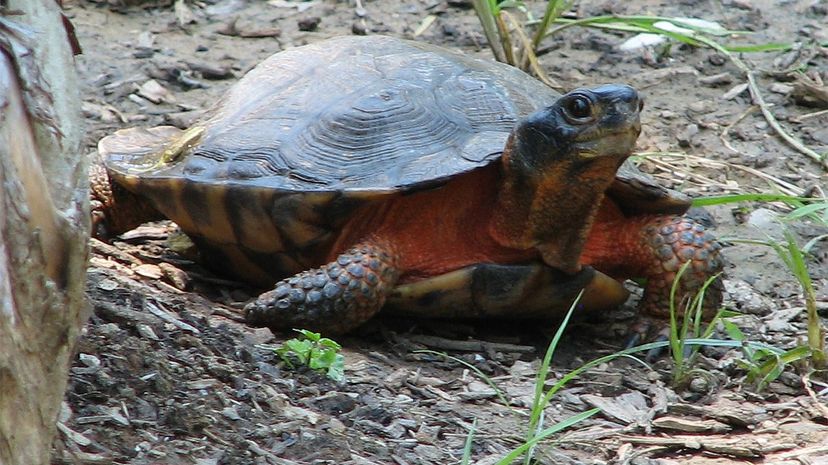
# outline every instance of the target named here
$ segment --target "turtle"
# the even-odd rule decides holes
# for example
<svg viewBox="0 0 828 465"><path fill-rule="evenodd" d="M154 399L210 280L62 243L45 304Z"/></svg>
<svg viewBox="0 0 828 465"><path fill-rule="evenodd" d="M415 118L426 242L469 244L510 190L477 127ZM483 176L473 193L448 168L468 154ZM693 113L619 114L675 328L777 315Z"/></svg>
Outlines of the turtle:
<svg viewBox="0 0 828 465"><path fill-rule="evenodd" d="M724 268L720 244L701 222L688 214L689 198L659 185L628 161L641 129L642 97L626 84L606 84L561 94L514 67L424 43L383 36L350 36L330 39L276 53L249 71L188 130L168 126L121 129L99 141L100 162L92 172L93 221L100 236L117 234L153 218L170 218L193 240L207 266L268 290L245 306L247 323L276 331L299 327L336 335L357 328L384 307L401 313L434 317L546 318L561 314L583 290L579 305L582 311L609 309L624 303L629 294L622 281L630 277L647 281L640 306L645 314L663 318L668 312L671 286L680 268L689 262L678 289L679 298L701 288ZM722 292L708 291L706 306L716 306Z"/></svg>

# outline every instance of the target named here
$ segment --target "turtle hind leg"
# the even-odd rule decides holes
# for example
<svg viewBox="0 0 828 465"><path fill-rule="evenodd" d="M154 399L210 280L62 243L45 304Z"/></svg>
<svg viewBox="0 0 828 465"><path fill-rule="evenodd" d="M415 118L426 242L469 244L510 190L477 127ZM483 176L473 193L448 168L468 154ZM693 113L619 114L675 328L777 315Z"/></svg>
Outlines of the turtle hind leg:
<svg viewBox="0 0 828 465"><path fill-rule="evenodd" d="M253 326L265 326L275 331L295 328L308 329L328 334L340 334L355 328L369 319L379 311L399 278L398 259L390 245L381 241L367 241L353 247L333 261L319 268L304 271L277 283L273 290L264 293L245 307L246 321Z"/></svg>
<svg viewBox="0 0 828 465"><path fill-rule="evenodd" d="M92 234L96 239L107 240L117 235L130 230L146 222L163 219L163 215L150 204L146 199L131 193L121 186L112 182L106 170L100 161L93 161L89 169L90 189L90 204L92 227Z"/></svg>

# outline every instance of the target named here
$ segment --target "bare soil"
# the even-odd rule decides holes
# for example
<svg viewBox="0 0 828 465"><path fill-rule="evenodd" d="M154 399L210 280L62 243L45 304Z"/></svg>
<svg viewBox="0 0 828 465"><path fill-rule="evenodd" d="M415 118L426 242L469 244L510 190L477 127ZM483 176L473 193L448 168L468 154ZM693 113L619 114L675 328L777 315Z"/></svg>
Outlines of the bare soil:
<svg viewBox="0 0 828 465"><path fill-rule="evenodd" d="M491 464L523 442L536 370L555 325L449 322L379 318L339 341L344 347L346 381L337 383L311 371L288 369L272 350L290 336L244 326L239 309L257 290L213 276L176 247L175 225L165 222L144 226L107 245L93 240L88 289L93 314L78 345L53 456L54 463L183 464L458 464L468 433L476 421L471 463ZM424 21L434 21L415 38L491 58L469 1L363 0L360 8L347 1L211 0L194 2L77 0L64 3L84 49L77 61L83 84L83 109L88 131L84 156L93 156L98 139L120 127L171 124L184 127L250 68L273 52L343 34L387 34L411 39ZM689 384L671 385L671 363L664 358L647 367L625 359L598 366L560 390L545 411L545 426L598 405L603 412L556 435L535 450L537 464L643 464L828 463L828 417L824 384L789 369L760 393L746 381L739 350L705 348ZM782 141L739 87L746 76L719 52L677 44L622 53L618 48L628 35L571 27L543 44L542 67L568 88L621 80L641 89L647 101L640 152L677 152L685 155L645 158L640 166L665 184L692 195L774 191L780 184L796 195L824 195L828 181L824 169ZM698 17L751 34L721 39L733 44L784 42L798 44L794 51L744 54L743 60L756 71L759 88L784 128L819 153L828 151L828 116L797 102L788 70L802 69L828 79L828 9L823 2L809 0L633 1L579 2L574 12L579 17L611 13ZM801 289L771 249L728 241L727 306L744 314L732 320L752 339L788 349L803 340L805 316ZM553 363L554 378L623 346L619 329L632 313L630 306L597 321L580 322L569 328ZM778 217L788 211L780 204L748 204L709 208L721 238L782 237ZM828 307L828 241L817 242L807 259L823 313ZM426 348L446 352L483 372L503 391L503 400L464 363L415 350ZM791 225L801 244L827 231L799 220ZM529 1L529 9L539 15L542 4Z"/></svg>

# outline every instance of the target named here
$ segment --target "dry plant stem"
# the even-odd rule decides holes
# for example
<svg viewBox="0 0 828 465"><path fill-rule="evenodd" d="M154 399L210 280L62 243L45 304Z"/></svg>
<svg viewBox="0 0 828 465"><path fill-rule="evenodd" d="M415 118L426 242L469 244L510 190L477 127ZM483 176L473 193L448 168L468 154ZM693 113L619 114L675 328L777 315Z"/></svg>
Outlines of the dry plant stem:
<svg viewBox="0 0 828 465"><path fill-rule="evenodd" d="M718 51L729 58L745 75L747 79L750 92L754 103L758 105L763 115L768 123L776 132L785 141L792 147L820 164L824 169L828 169L828 157L823 156L810 149L803 144L784 130L771 112L768 105L762 96L757 84L752 70L738 57L716 42L699 35L695 39L711 48Z"/></svg>
<svg viewBox="0 0 828 465"><path fill-rule="evenodd" d="M528 58L529 65L534 75L546 85L560 92L564 92L564 88L559 84L550 78L541 67L538 60L531 42L522 27L513 16L504 11L500 13L507 18L513 26L521 42L521 48L522 54L520 61L523 61L524 58Z"/></svg>
<svg viewBox="0 0 828 465"><path fill-rule="evenodd" d="M725 147L732 151L736 153L742 153L733 147L727 139L730 130L737 125L758 108L756 105L752 105L739 116L724 129L720 136L720 139Z"/></svg>
<svg viewBox="0 0 828 465"><path fill-rule="evenodd" d="M801 142L786 132L778 122L770 110L768 105L762 96L755 79L753 72L743 61L720 46L709 41L704 41L710 46L727 55L740 70L744 73L747 78L749 89L754 102L758 106L769 125L776 131L778 135L792 147L820 164L824 169L828 169L828 157L823 156L808 148Z"/></svg>
<svg viewBox="0 0 828 465"><path fill-rule="evenodd" d="M504 55L507 63L513 66L516 64L515 60L513 47L512 45L509 31L502 16L508 13L501 11L495 15L495 19Z"/></svg>
<svg viewBox="0 0 828 465"><path fill-rule="evenodd" d="M810 281L807 286L803 284L803 289L808 322L807 326L808 340L810 347L814 352L812 356L815 366L819 369L824 369L826 364L825 343L825 334L817 308L816 299L816 293Z"/></svg>
<svg viewBox="0 0 828 465"><path fill-rule="evenodd" d="M505 55L497 36L497 27L494 18L494 13L491 9L488 0L473 0L474 9L482 25L484 33L496 60L500 62L506 62Z"/></svg>
<svg viewBox="0 0 828 465"><path fill-rule="evenodd" d="M680 159L686 162L692 162L698 165L704 165L713 168L731 168L740 170L765 180L775 185L776 189L785 194L797 197L804 196L806 190L793 184L768 174L762 171L742 165L679 153L670 153L666 154ZM645 158L662 169L669 171L681 171L689 177L702 181L710 185L720 185L720 183L708 178L706 178L691 171L678 168L676 164L666 160L654 153L640 153L638 156Z"/></svg>
<svg viewBox="0 0 828 465"><path fill-rule="evenodd" d="M828 418L828 407L821 401L819 396L816 393L811 386L810 373L805 373L801 378L803 387L806 391L813 402L814 406L821 412L824 417Z"/></svg>
<svg viewBox="0 0 828 465"><path fill-rule="evenodd" d="M791 118L791 121L796 122L802 122L808 119L809 119L822 116L828 114L828 109L824 110L822 110L810 113L795 117L796 118Z"/></svg>
<svg viewBox="0 0 828 465"><path fill-rule="evenodd" d="M754 100L759 107L769 124L773 127L777 134L791 146L820 164L824 169L828 169L828 158L824 157L807 147L798 140L789 134L784 130L770 111L769 107L765 102L757 86L752 72L745 67L744 70L748 78L749 87L752 96Z"/></svg>

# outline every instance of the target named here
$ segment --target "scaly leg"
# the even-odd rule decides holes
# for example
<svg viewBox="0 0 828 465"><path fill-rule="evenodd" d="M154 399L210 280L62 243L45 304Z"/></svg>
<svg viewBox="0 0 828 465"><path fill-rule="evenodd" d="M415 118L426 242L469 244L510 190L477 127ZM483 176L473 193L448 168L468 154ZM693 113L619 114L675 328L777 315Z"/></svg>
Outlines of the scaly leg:
<svg viewBox="0 0 828 465"><path fill-rule="evenodd" d="M643 228L642 241L650 251L654 259L646 274L647 282L641 309L648 314L664 318L669 317L671 289L676 276L685 263L690 262L682 275L676 291L675 300L678 312L683 311L682 302L693 297L702 287L707 280L723 270L724 262L720 252L722 246L701 224L686 215L679 217L656 217ZM721 278L717 278L705 292L704 303L705 316L709 318L713 317L721 302L722 296Z"/></svg>
<svg viewBox="0 0 828 465"><path fill-rule="evenodd" d="M245 310L248 323L254 326L265 326L275 330L297 328L308 329L321 332L327 335L347 332L365 322L379 311L400 275L400 271L397 267L398 259L391 245L382 241L370 240L357 245L341 255L334 261L319 268L305 271L278 282L273 290L261 294L256 301L246 305Z"/></svg>

